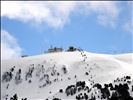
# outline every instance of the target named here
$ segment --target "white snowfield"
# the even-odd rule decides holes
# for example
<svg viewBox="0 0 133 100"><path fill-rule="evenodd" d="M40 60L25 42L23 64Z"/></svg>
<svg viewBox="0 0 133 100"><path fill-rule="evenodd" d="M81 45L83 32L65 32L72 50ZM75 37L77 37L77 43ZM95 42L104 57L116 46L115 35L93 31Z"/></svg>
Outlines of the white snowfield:
<svg viewBox="0 0 133 100"><path fill-rule="evenodd" d="M1 78L2 80L2 75L7 71L9 72L11 68L15 67L13 72L12 73L13 75L11 80L7 82L2 82L1 80L1 100L5 100L6 97L8 100L15 94L17 94L18 98L19 99L23 98L27 98L27 100L47 100L45 99L51 100L56 97L56 98L60 98L62 100L75 100L75 96L78 94L84 92L82 91L78 92L75 94L71 96L67 96L65 92L67 86L71 85L75 85L77 81L85 81L86 84L90 89L94 83L99 83L103 85L106 83L113 83L118 77L121 78L125 76L130 76L131 78L131 84L133 84L133 55L132 53L128 54L110 55L104 54L100 54L85 52L82 53L78 51L74 51L76 52L68 52L52 53L44 54L36 56L27 57L16 59L1 60ZM19 69L21 69L21 82L17 84L15 82L15 76ZM31 76L27 77L27 81L26 78L26 73L28 73L29 69L33 68L34 66L34 69ZM132 97L133 97L133 91L132 93L130 88L129 92ZM62 93L58 92L61 88L64 92ZM64 73L63 68L66 68L66 73ZM84 74L88 71L88 75ZM46 80L50 82L52 83L47 83ZM96 97L97 99L95 100L101 100ZM94 91L96 92L95 88ZM84 58L87 57L87 59ZM30 80L31 82L28 81Z"/></svg>

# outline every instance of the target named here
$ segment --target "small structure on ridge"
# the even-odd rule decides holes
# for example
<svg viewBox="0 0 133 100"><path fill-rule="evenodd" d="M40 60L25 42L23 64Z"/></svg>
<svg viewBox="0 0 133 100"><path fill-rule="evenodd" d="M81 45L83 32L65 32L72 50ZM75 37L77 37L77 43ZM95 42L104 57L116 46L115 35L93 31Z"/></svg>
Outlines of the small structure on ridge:
<svg viewBox="0 0 133 100"><path fill-rule="evenodd" d="M72 52L77 50L76 49L74 46L70 46L68 50L66 50Z"/></svg>
<svg viewBox="0 0 133 100"><path fill-rule="evenodd" d="M50 49L48 49L48 53L58 52L62 52L63 50L61 46L61 48L57 48L57 47L52 48L52 45Z"/></svg>

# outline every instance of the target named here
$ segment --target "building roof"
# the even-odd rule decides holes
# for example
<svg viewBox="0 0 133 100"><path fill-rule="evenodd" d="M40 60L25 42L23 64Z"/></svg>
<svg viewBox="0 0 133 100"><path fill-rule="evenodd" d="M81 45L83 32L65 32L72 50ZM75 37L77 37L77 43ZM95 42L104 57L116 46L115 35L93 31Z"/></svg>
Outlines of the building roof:
<svg viewBox="0 0 133 100"><path fill-rule="evenodd" d="M55 47L47 50L49 51L47 52L51 52L62 51L64 49Z"/></svg>

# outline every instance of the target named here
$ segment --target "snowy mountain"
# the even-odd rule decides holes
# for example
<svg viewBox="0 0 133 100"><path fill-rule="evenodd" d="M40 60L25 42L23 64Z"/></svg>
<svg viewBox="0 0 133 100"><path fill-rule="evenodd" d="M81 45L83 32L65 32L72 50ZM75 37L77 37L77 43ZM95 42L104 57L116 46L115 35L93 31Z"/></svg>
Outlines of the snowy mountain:
<svg viewBox="0 0 133 100"><path fill-rule="evenodd" d="M133 100L133 60L132 58L133 54L122 54L116 55L98 54L81 51L77 51L73 52L67 52L51 53L35 56L27 57L16 59L2 60L1 63L1 100L27 100L64 100L68 99L73 100L105 100Z"/></svg>

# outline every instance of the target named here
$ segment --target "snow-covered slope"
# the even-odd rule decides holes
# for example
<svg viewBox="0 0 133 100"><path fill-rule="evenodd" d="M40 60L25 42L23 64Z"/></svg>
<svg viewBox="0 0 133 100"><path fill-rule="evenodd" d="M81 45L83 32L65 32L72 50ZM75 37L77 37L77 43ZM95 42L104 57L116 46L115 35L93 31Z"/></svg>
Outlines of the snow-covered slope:
<svg viewBox="0 0 133 100"><path fill-rule="evenodd" d="M41 100L57 98L64 99L70 99L74 100L78 94L83 93L85 93L89 95L88 100L92 98L92 94L94 98L94 91L95 93L99 90L93 87L97 83L101 84L103 87L105 83L107 84L112 83L113 85L121 83L128 83L128 82L124 80L125 76L129 76L132 78L126 80L130 81L129 82L129 90L128 90L131 97L133 97L132 85L133 85L133 62L132 58L133 54L132 54L110 55L90 53L82 51L81 52L78 51L74 52L68 52L52 53L35 56L16 59L2 60L1 63L1 95L1 99L3 100L7 99L10 100L10 97L14 97L12 96L17 93L18 99L26 98L29 100ZM67 90L66 88L71 85L77 85L75 84L80 81L82 82L85 81L85 85L89 87L90 91L88 93L85 88L80 90L76 90L76 92L71 95L67 95ZM97 95L98 96L95 95L96 100L101 100L100 98L102 97L99 92ZM60 89L62 89L62 94ZM78 87L75 88L78 89Z"/></svg>

